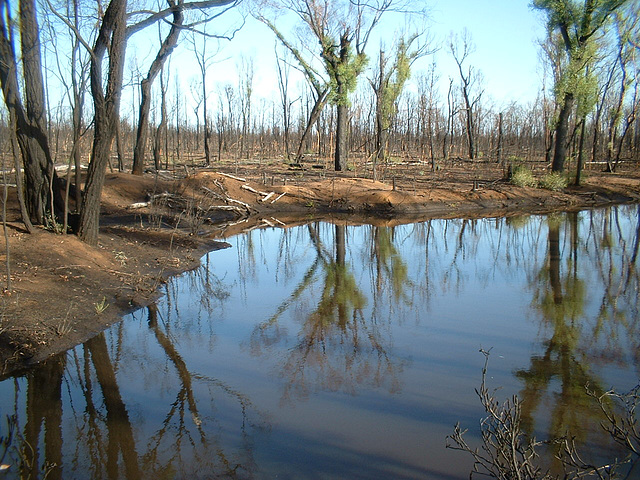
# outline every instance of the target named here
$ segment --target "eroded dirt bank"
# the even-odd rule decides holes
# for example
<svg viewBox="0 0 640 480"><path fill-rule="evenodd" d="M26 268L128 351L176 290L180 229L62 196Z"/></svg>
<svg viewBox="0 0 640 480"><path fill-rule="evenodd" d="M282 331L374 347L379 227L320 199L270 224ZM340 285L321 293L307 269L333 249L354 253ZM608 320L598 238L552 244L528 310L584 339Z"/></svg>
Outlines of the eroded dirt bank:
<svg viewBox="0 0 640 480"><path fill-rule="evenodd" d="M357 177L357 172L333 174L320 170L291 169L284 165L266 167L266 165L245 166L240 174L232 164L198 172L183 178L174 178L168 171L138 177L126 174L108 174L104 192L102 225L98 247L87 246L71 235L57 235L41 229L31 236L23 231L11 190L7 218L10 287L7 281L7 251L3 247L1 284L3 288L0 322L0 376L4 377L17 370L72 347L119 320L124 313L152 302L163 282L170 276L197 267L201 256L208 251L228 247L223 238L255 228L300 224L317 217L342 222L393 225L427 218L482 217L547 212L640 201L640 173L636 170L615 174L592 173L581 187L558 192L534 188L518 188L502 180L502 170L491 164L453 166L446 171L425 173L423 164L388 173L381 182Z"/></svg>

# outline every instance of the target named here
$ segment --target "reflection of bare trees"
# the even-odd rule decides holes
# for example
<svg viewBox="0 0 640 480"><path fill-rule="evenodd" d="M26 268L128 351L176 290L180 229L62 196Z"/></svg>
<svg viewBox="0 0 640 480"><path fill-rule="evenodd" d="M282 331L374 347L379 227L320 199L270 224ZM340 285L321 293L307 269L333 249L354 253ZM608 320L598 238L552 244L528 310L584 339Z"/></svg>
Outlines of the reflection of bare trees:
<svg viewBox="0 0 640 480"><path fill-rule="evenodd" d="M204 472L216 472L216 476L220 475L233 477L240 472L249 470L252 463L250 449L243 453L242 458L233 458L225 449L216 438L212 438L208 435L205 423L207 419L203 418L199 410L197 397L194 391L194 380L205 384L211 394L209 400L213 401L220 394L233 399L240 405L242 416L242 435L246 435L246 429L250 424L247 414L253 407L249 399L217 380L210 377L191 373L187 365L168 335L162 328L162 322L157 307L152 305L148 307L148 324L162 350L175 369L179 378L179 389L161 426L150 439L144 459L145 472L153 472L154 477L159 475L170 465L174 468L181 466L179 470L187 473L192 467L190 458L183 459L183 450L189 450L193 447L197 456L197 467ZM165 450L159 455L162 446ZM209 422L216 422L211 417Z"/></svg>
<svg viewBox="0 0 640 480"><path fill-rule="evenodd" d="M63 478L60 466L62 462L62 406L61 399L62 381L65 364L65 356L58 356L44 363L42 367L30 373L27 394L27 419L24 429L24 442L22 455L25 460L23 467L26 471L21 472L23 478L38 478L41 471L41 463L43 459L39 458L39 451L38 446L42 428L44 427L44 462L49 464L51 468L47 478L54 479Z"/></svg>
<svg viewBox="0 0 640 480"><path fill-rule="evenodd" d="M107 441L106 451L107 455L105 466L106 468L107 478L119 478L118 459L120 454L124 465L125 474L127 479L138 479L142 478L133 430L126 407L120 393L119 387L108 352L105 336L101 333L87 342L85 346L92 358L95 371L102 394L106 411Z"/></svg>
<svg viewBox="0 0 640 480"><path fill-rule="evenodd" d="M595 259L595 269L603 286L596 326L594 330L594 341L604 341L611 352L621 351L614 347L628 339L633 339L632 349L636 365L640 368L640 325L638 288L640 284L640 273L637 268L638 247L640 240L640 207L635 211L636 227L631 232L621 226L621 208L591 212L589 225L590 229L589 235ZM624 363L624 355L609 359ZM627 215L632 216L631 209L627 209Z"/></svg>
<svg viewBox="0 0 640 480"><path fill-rule="evenodd" d="M46 478L187 478L200 475L230 478L250 476L254 466L251 437L253 429L258 426L251 416L255 409L249 398L211 376L192 372L181 354L162 313L153 304L149 308L148 326L162 353L160 358L147 357L140 359L134 355L123 355L119 364L119 371L148 373L135 364L138 360L156 364L155 370L164 370L164 375L176 379L152 385L152 391L145 390L143 378L136 386L128 384L124 395L114 363L115 354L131 346L112 345L111 355L105 334L100 334L74 350L72 354L56 358L34 369L27 377L26 420L24 426L24 462L26 478L39 478L43 466L55 464ZM138 402L124 399L133 391L162 402L158 388L173 390L164 417L154 414L142 423L130 409ZM215 402L226 404L227 412L224 421L215 418ZM235 403L236 430L230 430L229 406ZM69 389L69 399L65 402L65 385L76 385L78 394ZM124 342L127 335L120 330L113 338L115 342ZM241 438L240 446L228 441L227 435ZM66 446L63 451L63 429ZM153 431L149 432L145 424L149 424ZM44 451L44 458L38 456Z"/></svg>

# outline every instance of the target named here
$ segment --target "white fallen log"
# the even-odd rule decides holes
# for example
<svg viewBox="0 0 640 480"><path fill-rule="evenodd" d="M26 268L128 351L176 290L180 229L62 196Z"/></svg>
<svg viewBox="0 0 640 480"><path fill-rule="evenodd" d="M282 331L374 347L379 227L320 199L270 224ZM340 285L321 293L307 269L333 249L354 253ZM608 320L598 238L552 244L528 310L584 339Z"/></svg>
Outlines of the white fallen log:
<svg viewBox="0 0 640 480"><path fill-rule="evenodd" d="M245 184L240 187L242 188L258 195L266 196L269 194L266 192L258 191L250 186Z"/></svg>
<svg viewBox="0 0 640 480"><path fill-rule="evenodd" d="M139 202L131 204L130 204L128 208L133 209L138 209L148 207L150 204L150 202Z"/></svg>
<svg viewBox="0 0 640 480"><path fill-rule="evenodd" d="M286 192L281 193L277 198L275 198L272 202L271 200L271 204L275 203L276 202L284 196L286 195Z"/></svg>
<svg viewBox="0 0 640 480"><path fill-rule="evenodd" d="M239 177L229 174L221 172L214 172L216 173L223 176L236 180L242 182L246 182L247 180L243 178Z"/></svg>
<svg viewBox="0 0 640 480"><path fill-rule="evenodd" d="M275 195L275 192L269 192L265 197L260 200L260 202L264 203L265 202Z"/></svg>

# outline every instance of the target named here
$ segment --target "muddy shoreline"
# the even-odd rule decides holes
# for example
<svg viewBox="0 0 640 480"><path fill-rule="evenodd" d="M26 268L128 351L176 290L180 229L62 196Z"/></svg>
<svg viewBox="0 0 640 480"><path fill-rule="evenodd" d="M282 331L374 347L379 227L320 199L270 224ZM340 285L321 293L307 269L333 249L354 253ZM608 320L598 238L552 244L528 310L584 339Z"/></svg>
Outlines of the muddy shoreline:
<svg viewBox="0 0 640 480"><path fill-rule="evenodd" d="M150 304L161 295L161 286L172 276L198 267L202 256L208 252L227 247L224 238L257 228L294 226L319 219L352 224L368 223L390 226L436 218L476 218L550 213L556 211L579 210L640 201L640 176L637 172L593 177L582 186L557 192L531 188L518 188L490 177L486 180L432 184L421 184L416 177L392 184L345 176L317 179L297 179L278 185L266 185L258 180L217 172L203 172L180 182L158 181L158 176L109 175L105 186L102 223L98 247L89 247L71 235L57 235L41 229L31 236L23 231L15 206L9 209L7 220L8 246L2 258L4 266L9 253L9 269L0 275L5 290L2 296L0 332L0 378L5 378L83 342L121 319L127 313ZM168 200L160 206L148 200L156 195ZM192 218L184 213L188 203Z"/></svg>

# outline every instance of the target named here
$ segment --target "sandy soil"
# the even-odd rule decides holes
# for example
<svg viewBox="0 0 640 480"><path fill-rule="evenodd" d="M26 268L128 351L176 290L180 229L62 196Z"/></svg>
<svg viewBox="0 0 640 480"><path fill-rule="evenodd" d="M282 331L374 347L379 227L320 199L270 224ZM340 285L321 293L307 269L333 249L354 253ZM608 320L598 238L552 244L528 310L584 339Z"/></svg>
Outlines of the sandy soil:
<svg viewBox="0 0 640 480"><path fill-rule="evenodd" d="M4 291L0 299L0 378L84 341L121 318L121 314L154 301L161 284L170 276L198 266L200 257L208 251L227 247L223 238L256 228L299 224L314 218L353 223L392 225L428 218L479 217L545 212L640 201L640 170L634 169L615 174L591 172L580 187L557 192L534 188L518 188L504 181L502 169L497 164L460 161L435 172L422 162L387 165L379 174L380 182L361 177L372 175L364 169L338 174L319 164L311 164L304 168L292 167L280 162L224 163L209 169L184 169L178 178L171 172L148 173L141 177L115 173L108 174L104 191L99 246L90 248L72 235L57 235L41 228L34 234L26 234L19 219L14 192L10 190L7 217L8 248L2 248L0 281Z"/></svg>

